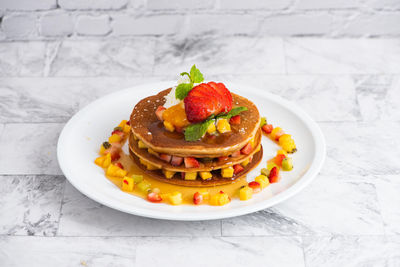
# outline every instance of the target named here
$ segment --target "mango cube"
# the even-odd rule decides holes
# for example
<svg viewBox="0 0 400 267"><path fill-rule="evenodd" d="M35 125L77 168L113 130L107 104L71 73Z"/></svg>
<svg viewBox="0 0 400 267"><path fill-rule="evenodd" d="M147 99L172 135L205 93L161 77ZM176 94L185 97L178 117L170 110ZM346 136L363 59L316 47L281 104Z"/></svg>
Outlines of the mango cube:
<svg viewBox="0 0 400 267"><path fill-rule="evenodd" d="M150 148L148 148L148 153L149 153L157 157L160 155L152 149Z"/></svg>
<svg viewBox="0 0 400 267"><path fill-rule="evenodd" d="M279 169L279 166L276 164L272 162L268 162L267 164L267 168L269 172L270 170L271 172L272 168L277 167L275 168Z"/></svg>
<svg viewBox="0 0 400 267"><path fill-rule="evenodd" d="M289 171L293 169L293 165L292 158L288 157L287 157L283 159L282 164L282 169L285 171Z"/></svg>
<svg viewBox="0 0 400 267"><path fill-rule="evenodd" d="M252 147L254 147L255 137L253 137L249 142Z"/></svg>
<svg viewBox="0 0 400 267"><path fill-rule="evenodd" d="M229 178L233 177L234 172L234 168L232 167L229 167L221 169L221 174L223 178Z"/></svg>
<svg viewBox="0 0 400 267"><path fill-rule="evenodd" d="M176 172L171 171L167 170L163 170L164 176L168 179L172 178L175 174Z"/></svg>
<svg viewBox="0 0 400 267"><path fill-rule="evenodd" d="M210 134L212 134L216 132L216 128L215 123L211 123L207 129L207 132Z"/></svg>
<svg viewBox="0 0 400 267"><path fill-rule="evenodd" d="M120 135L116 134L112 134L109 138L108 140L110 144L111 143L120 142L122 138Z"/></svg>
<svg viewBox="0 0 400 267"><path fill-rule="evenodd" d="M199 193L202 195L204 200L208 200L209 198L209 192L207 191L200 191Z"/></svg>
<svg viewBox="0 0 400 267"><path fill-rule="evenodd" d="M100 152L98 152L102 155L106 154L105 153L105 149L106 150L104 146L103 147L103 143L100 148Z"/></svg>
<svg viewBox="0 0 400 267"><path fill-rule="evenodd" d="M229 123L228 120L224 119L218 119L217 124L217 128L218 132L223 133L232 131L231 130L231 128Z"/></svg>
<svg viewBox="0 0 400 267"><path fill-rule="evenodd" d="M256 153L260 151L261 147L261 145L258 145L254 151L254 153Z"/></svg>
<svg viewBox="0 0 400 267"><path fill-rule="evenodd" d="M123 132L125 133L129 133L131 129L132 128L128 125L125 125L123 128Z"/></svg>
<svg viewBox="0 0 400 267"><path fill-rule="evenodd" d="M148 182L144 180L142 181L137 184L137 188L142 192L147 193L148 191L149 189L150 191L151 184Z"/></svg>
<svg viewBox="0 0 400 267"><path fill-rule="evenodd" d="M143 165L147 165L147 162L141 158L139 158L140 163Z"/></svg>
<svg viewBox="0 0 400 267"><path fill-rule="evenodd" d="M127 172L127 171L124 170L113 164L110 164L107 169L106 171L106 175L112 176L115 177L120 177L122 178L126 176Z"/></svg>
<svg viewBox="0 0 400 267"><path fill-rule="evenodd" d="M251 160L248 159L244 160L241 164L243 167L245 167L251 162L249 161Z"/></svg>
<svg viewBox="0 0 400 267"><path fill-rule="evenodd" d="M143 149L148 147L140 140L139 139L138 144L139 148Z"/></svg>
<svg viewBox="0 0 400 267"><path fill-rule="evenodd" d="M158 167L150 163L147 163L146 165L148 170L155 170L160 169Z"/></svg>
<svg viewBox="0 0 400 267"><path fill-rule="evenodd" d="M259 183L261 187L261 189L263 189L269 186L269 180L267 176L263 175L260 175L255 178L255 181Z"/></svg>
<svg viewBox="0 0 400 267"><path fill-rule="evenodd" d="M123 120L119 123L118 127L121 127L123 129L126 124L127 124L127 120Z"/></svg>
<svg viewBox="0 0 400 267"><path fill-rule="evenodd" d="M248 186L246 186L242 187L239 191L239 195L240 201L241 199L243 201L248 200L252 198L253 190L253 189Z"/></svg>
<svg viewBox="0 0 400 267"><path fill-rule="evenodd" d="M178 205L182 204L182 194L180 192L176 191L168 195L168 199L171 204L174 205Z"/></svg>
<svg viewBox="0 0 400 267"><path fill-rule="evenodd" d="M201 178L204 180L212 178L212 176L211 172L207 171L200 171L199 173Z"/></svg>
<svg viewBox="0 0 400 267"><path fill-rule="evenodd" d="M185 174L185 178L183 179L188 180L196 180L197 176L197 172L186 172Z"/></svg>
<svg viewBox="0 0 400 267"><path fill-rule="evenodd" d="M101 167L102 167L104 162L106 158L106 156L103 156L96 158L94 162L95 162L95 164Z"/></svg>
<svg viewBox="0 0 400 267"><path fill-rule="evenodd" d="M287 156L287 152L285 150L281 149L277 151L277 155L283 154L283 155Z"/></svg>
<svg viewBox="0 0 400 267"><path fill-rule="evenodd" d="M164 123L164 126L168 131L173 132L174 132L175 128L170 122L166 121L162 122Z"/></svg>
<svg viewBox="0 0 400 267"><path fill-rule="evenodd" d="M134 179L129 177L124 177L122 181L122 188L120 188L124 191L128 192L132 192L134 188Z"/></svg>
<svg viewBox="0 0 400 267"><path fill-rule="evenodd" d="M221 191L221 192L218 193L212 196L211 197L209 201L210 206L211 205L218 206L222 206L228 204L230 201L230 197L225 193Z"/></svg>
<svg viewBox="0 0 400 267"><path fill-rule="evenodd" d="M143 182L143 176L141 175L131 175L131 177L134 181L135 184L137 184L141 182L142 180Z"/></svg>

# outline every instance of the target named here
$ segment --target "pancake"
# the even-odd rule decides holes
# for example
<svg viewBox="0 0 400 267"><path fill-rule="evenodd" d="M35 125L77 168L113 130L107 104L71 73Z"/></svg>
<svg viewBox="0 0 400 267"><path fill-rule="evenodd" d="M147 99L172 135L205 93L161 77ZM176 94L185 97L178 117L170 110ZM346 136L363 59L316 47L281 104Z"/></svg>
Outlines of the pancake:
<svg viewBox="0 0 400 267"><path fill-rule="evenodd" d="M155 114L157 107L165 103L164 96L168 94L171 89L166 89L158 94L142 99L133 109L130 119L132 133L145 144L156 152L176 155L183 157L187 156L196 157L217 157L230 154L246 145L255 135L259 128L260 116L257 107L249 100L236 94L232 93L233 103L233 107L241 106L245 106L248 110L241 113L241 121L239 125L231 125L231 132L220 134L215 139L207 138L203 138L200 140L192 142L185 141L183 133L170 132L165 129L163 125L157 118Z"/></svg>
<svg viewBox="0 0 400 267"><path fill-rule="evenodd" d="M263 152L262 146L259 151L253 155L252 161L246 166L242 172L235 176L231 178L224 178L220 175L220 171L211 171L213 177L207 180L203 180L199 177L195 180L185 180L181 178L180 173L176 173L173 177L169 179L165 177L161 170L148 170L145 166L141 164L138 157L130 150L130 155L137 165L147 174L153 178L160 181L167 183L184 186L195 187L204 187L215 186L233 183L236 180L244 176L259 164L262 158Z"/></svg>
<svg viewBox="0 0 400 267"><path fill-rule="evenodd" d="M140 149L138 146L138 141L134 140L132 133L129 139L129 146L131 151L138 157L150 163L158 168L160 168L171 171L180 172L208 171L224 168L238 164L242 162L251 157L255 153L256 149L253 150L250 154L246 155L241 154L240 156L236 157L230 157L222 161L217 159L209 162L202 162L199 159L200 167L196 168L186 168L183 163L181 166L174 166L169 163L162 160L156 156L148 152L147 149ZM258 130L255 137L254 143L256 148L261 145L261 134L260 130Z"/></svg>

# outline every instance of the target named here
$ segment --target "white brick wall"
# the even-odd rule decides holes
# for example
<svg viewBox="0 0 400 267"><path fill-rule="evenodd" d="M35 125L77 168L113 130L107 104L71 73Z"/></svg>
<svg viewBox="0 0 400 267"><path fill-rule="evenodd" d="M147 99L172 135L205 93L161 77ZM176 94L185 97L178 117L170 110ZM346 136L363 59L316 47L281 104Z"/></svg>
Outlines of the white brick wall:
<svg viewBox="0 0 400 267"><path fill-rule="evenodd" d="M0 40L33 40L67 38L75 39L94 38L112 38L116 36L157 35L178 35L182 37L193 35L233 35L324 36L332 36L336 37L347 36L400 36L400 0L0 0Z"/></svg>

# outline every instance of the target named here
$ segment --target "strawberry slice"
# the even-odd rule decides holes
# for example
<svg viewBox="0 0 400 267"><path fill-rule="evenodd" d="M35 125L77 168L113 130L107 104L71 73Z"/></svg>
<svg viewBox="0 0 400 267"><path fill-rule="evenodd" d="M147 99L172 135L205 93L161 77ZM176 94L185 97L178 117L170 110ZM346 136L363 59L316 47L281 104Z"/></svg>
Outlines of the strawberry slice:
<svg viewBox="0 0 400 267"><path fill-rule="evenodd" d="M156 109L155 113L157 117L160 121L163 121L162 115L163 113L166 109L165 107L161 106L160 106Z"/></svg>
<svg viewBox="0 0 400 267"><path fill-rule="evenodd" d="M277 167L273 167L270 172L269 176L268 176L270 183L275 183L279 181L280 179L279 173L279 169Z"/></svg>
<svg viewBox="0 0 400 267"><path fill-rule="evenodd" d="M176 156L172 156L171 163L173 166L180 166L182 164L183 160L183 158L181 157Z"/></svg>
<svg viewBox="0 0 400 267"><path fill-rule="evenodd" d="M223 83L217 83L218 93L224 97L225 101L225 106L223 107L226 109L222 111L224 112L229 112L232 108L232 96L230 92L225 86Z"/></svg>
<svg viewBox="0 0 400 267"><path fill-rule="evenodd" d="M229 123L235 125L241 124L240 123L241 119L240 115L236 115L236 116L231 117Z"/></svg>
<svg viewBox="0 0 400 267"><path fill-rule="evenodd" d="M203 201L203 195L198 192L196 192L193 196L193 203L196 205L198 205L202 203Z"/></svg>
<svg viewBox="0 0 400 267"><path fill-rule="evenodd" d="M119 159L120 157L121 148L121 144L119 143L111 143L111 147L110 147L104 151L104 154L106 154L110 153L111 155L111 160L114 161Z"/></svg>
<svg viewBox="0 0 400 267"><path fill-rule="evenodd" d="M161 159L166 162L169 163L171 160L172 156L168 154L161 154L159 155L160 159Z"/></svg>
<svg viewBox="0 0 400 267"><path fill-rule="evenodd" d="M226 156L220 156L222 157L218 157L218 161L221 162L222 162L226 161L230 158Z"/></svg>
<svg viewBox="0 0 400 267"><path fill-rule="evenodd" d="M209 103L211 102L209 98L204 97L192 96L187 96L184 100L185 106L185 110L187 117L188 121L194 123L203 121L206 119L215 112L213 103Z"/></svg>
<svg viewBox="0 0 400 267"><path fill-rule="evenodd" d="M160 194L153 192L152 192L148 194L147 197L148 201L156 203L158 203L162 201L162 196L161 198Z"/></svg>
<svg viewBox="0 0 400 267"><path fill-rule="evenodd" d="M260 183L256 182L257 181L253 181L249 183L248 182L248 186L253 189L254 194L255 193L259 193L261 191L261 187Z"/></svg>
<svg viewBox="0 0 400 267"><path fill-rule="evenodd" d="M237 164L233 166L234 170L234 174L237 174L243 171L245 169L239 164Z"/></svg>
<svg viewBox="0 0 400 267"><path fill-rule="evenodd" d="M119 127L118 127L112 131L114 132L111 133L111 135L116 134L122 137L123 138L125 134L122 130L118 129L117 128L121 128Z"/></svg>
<svg viewBox="0 0 400 267"><path fill-rule="evenodd" d="M241 153L240 150L238 150L234 152L231 154L231 157L235 157L233 158L238 157L242 154Z"/></svg>
<svg viewBox="0 0 400 267"><path fill-rule="evenodd" d="M283 154L281 154L277 155L274 159L274 163L278 165L278 166L282 166L282 162L284 158L285 158L287 157Z"/></svg>
<svg viewBox="0 0 400 267"><path fill-rule="evenodd" d="M266 124L262 126L262 131L267 134L270 134L271 133L273 129L273 125L271 124Z"/></svg>
<svg viewBox="0 0 400 267"><path fill-rule="evenodd" d="M193 157L185 157L184 159L185 167L188 168L196 168L200 166L199 162Z"/></svg>
<svg viewBox="0 0 400 267"><path fill-rule="evenodd" d="M118 162L116 163L115 164L115 165L122 169L124 169L123 165L119 162Z"/></svg>
<svg viewBox="0 0 400 267"><path fill-rule="evenodd" d="M253 149L250 143L248 143L240 150L241 152L241 153L246 155L250 154Z"/></svg>

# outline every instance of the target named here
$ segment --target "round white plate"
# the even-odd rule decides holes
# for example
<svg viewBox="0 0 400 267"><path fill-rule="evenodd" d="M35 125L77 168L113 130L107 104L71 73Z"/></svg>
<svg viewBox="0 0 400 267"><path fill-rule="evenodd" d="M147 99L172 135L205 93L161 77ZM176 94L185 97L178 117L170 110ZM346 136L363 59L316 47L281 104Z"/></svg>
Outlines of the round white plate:
<svg viewBox="0 0 400 267"><path fill-rule="evenodd" d="M214 206L204 205L198 206L186 205L174 206L166 204L154 204L143 199L123 192L108 180L104 175L104 171L93 163L98 154L98 150L101 143L108 138L111 129L123 119L128 119L135 104L143 98L157 93L176 84L176 82L164 82L162 83L141 85L104 96L88 105L73 116L65 126L59 138L57 155L61 169L71 184L88 197L104 205L124 212L146 217L175 220L205 220L225 218L251 213L270 207L291 197L307 186L318 173L323 163L325 156L325 142L321 131L315 122L303 111L293 103L261 90L244 85L225 83L231 91L246 97L255 103L259 110L261 115L267 117L269 123L281 127L295 139L298 150L293 156L294 168L291 172L281 172L282 178L280 182L269 186L260 193L253 195L253 199L246 201L233 200L230 204L223 206ZM265 167L266 161L274 156L279 147L267 138L265 136L262 141L264 152L264 157L258 167L247 175L248 180L252 180L260 173L260 169Z"/></svg>

